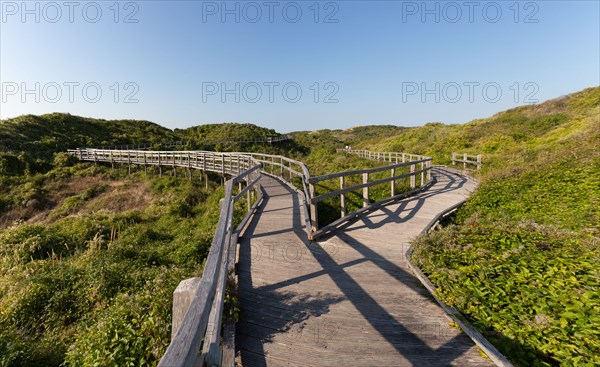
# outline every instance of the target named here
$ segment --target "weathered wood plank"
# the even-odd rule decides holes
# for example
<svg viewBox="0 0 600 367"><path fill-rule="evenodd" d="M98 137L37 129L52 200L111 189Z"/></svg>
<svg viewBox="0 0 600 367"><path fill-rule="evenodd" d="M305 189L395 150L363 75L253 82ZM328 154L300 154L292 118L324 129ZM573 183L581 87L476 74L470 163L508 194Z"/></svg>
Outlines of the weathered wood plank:
<svg viewBox="0 0 600 367"><path fill-rule="evenodd" d="M423 289L408 267L404 254L410 237L419 234L413 223L424 226L444 207L454 200L463 200L469 184L449 190L442 190L449 182L443 182L438 178L437 184L424 193L377 210L365 211L357 221L324 242L309 242L301 236L303 222L293 194L273 180L265 182L266 200L262 211L256 215L247 229L240 244L239 277L242 318L236 329L236 347L239 355L237 363L242 366L337 366L341 365L420 366L490 366L491 362L482 358L471 340L457 330L448 326L448 318L440 307ZM432 190L441 191L434 196Z"/></svg>

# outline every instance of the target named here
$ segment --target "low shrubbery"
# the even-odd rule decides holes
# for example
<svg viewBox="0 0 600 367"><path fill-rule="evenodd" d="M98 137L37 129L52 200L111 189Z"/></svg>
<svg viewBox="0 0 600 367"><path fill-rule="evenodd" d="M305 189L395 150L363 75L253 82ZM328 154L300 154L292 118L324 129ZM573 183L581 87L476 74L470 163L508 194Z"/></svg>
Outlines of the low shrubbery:
<svg viewBox="0 0 600 367"><path fill-rule="evenodd" d="M84 204L111 193L107 184L94 182L110 182L114 178L106 177L90 181L89 186L76 194L65 198L51 210L46 224L17 224L0 231L0 366L100 365L117 366L154 364L162 355L170 339L170 326L172 293L180 280L200 274L202 262L208 253L218 218L218 202L224 192L214 184L206 191L204 185L184 179L149 177L148 184L153 188L155 199L145 207L123 212L105 210L81 213ZM42 176L21 177L22 187L5 194L13 209L40 190L45 191L52 185L59 187L72 179L57 178L57 172L52 171ZM113 181L135 186L147 179L138 175ZM81 165L82 170L89 170L85 165Z"/></svg>
<svg viewBox="0 0 600 367"><path fill-rule="evenodd" d="M498 156L489 157L490 165L483 173L480 187L460 211L449 221L450 225L415 241L414 260L438 288L441 298L458 309L502 352L518 366L600 366L600 238L600 160L597 149L600 100L600 87L544 105L518 109L503 117L501 123L509 127L513 117L527 141L519 145L497 148ZM518 124L532 123L527 128ZM545 118L535 113L548 114Z"/></svg>

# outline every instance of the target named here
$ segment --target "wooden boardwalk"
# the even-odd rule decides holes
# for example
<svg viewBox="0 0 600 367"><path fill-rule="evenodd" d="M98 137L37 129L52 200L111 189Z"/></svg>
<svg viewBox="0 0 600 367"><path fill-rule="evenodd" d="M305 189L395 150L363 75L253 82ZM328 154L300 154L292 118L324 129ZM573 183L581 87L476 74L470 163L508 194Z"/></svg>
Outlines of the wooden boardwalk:
<svg viewBox="0 0 600 367"><path fill-rule="evenodd" d="M319 242L308 241L304 226L306 222L296 193L275 179L263 175L262 183L266 191L265 201L249 224L240 241L238 270L242 313L236 331L237 364L247 366L493 366L492 362L481 355L470 338L449 325L449 319L410 271L405 256L409 240L419 234L437 214L464 199L475 185L463 177L435 170L437 183L425 192L366 214Z"/></svg>

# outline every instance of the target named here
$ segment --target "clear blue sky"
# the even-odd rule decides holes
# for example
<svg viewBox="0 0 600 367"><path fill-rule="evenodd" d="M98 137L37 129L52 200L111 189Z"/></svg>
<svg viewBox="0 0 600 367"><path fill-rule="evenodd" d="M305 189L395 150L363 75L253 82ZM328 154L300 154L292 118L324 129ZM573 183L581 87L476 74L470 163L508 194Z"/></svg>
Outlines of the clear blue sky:
<svg viewBox="0 0 600 367"><path fill-rule="evenodd" d="M354 1L278 1L236 2L186 1L80 2L29 2L1 0L0 63L2 90L0 117L61 112L106 119L146 119L171 128L222 122L248 122L270 127L282 132L372 124L421 125L428 122L462 123L520 105L550 99L600 84L600 12L599 1L468 2Z"/></svg>

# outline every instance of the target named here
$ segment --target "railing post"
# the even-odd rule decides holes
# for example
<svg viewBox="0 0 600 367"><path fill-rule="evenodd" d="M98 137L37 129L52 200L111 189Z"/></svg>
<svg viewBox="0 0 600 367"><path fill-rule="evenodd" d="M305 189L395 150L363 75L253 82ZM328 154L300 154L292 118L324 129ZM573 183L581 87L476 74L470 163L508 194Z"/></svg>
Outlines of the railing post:
<svg viewBox="0 0 600 367"><path fill-rule="evenodd" d="M481 169L482 163L482 157L481 155L477 155L477 169Z"/></svg>
<svg viewBox="0 0 600 367"><path fill-rule="evenodd" d="M283 179L284 177L284 165L283 156L281 156L280 159L280 164L281 164L280 169L281 175L280 175Z"/></svg>
<svg viewBox="0 0 600 367"><path fill-rule="evenodd" d="M370 204L369 197L369 188L368 186L363 188L363 207L365 207L369 205ZM365 173L363 173L363 184L367 184L368 182L369 177L369 173L367 172Z"/></svg>
<svg viewBox="0 0 600 367"><path fill-rule="evenodd" d="M173 293L172 318L172 323L171 338L173 338L178 330L195 295L197 287L198 287L202 277L195 277L187 279L181 281Z"/></svg>
<svg viewBox="0 0 600 367"><path fill-rule="evenodd" d="M465 152L463 155L463 167L466 171L467 164L466 162L467 160L467 155Z"/></svg>
<svg viewBox="0 0 600 367"><path fill-rule="evenodd" d="M391 196L392 198L395 194L395 179L392 179L391 182ZM392 168L391 171L391 176L392 178L395 177L395 168Z"/></svg>
<svg viewBox="0 0 600 367"><path fill-rule="evenodd" d="M428 182L431 181L431 171L432 161L430 160L428 161L427 162L427 180Z"/></svg>
<svg viewBox="0 0 600 367"><path fill-rule="evenodd" d="M406 161L406 155L403 151L402 156L402 163L405 163Z"/></svg>
<svg viewBox="0 0 600 367"><path fill-rule="evenodd" d="M415 164L411 164L410 167L410 173L411 171L410 180L410 185L411 189L414 189L416 186L416 180L414 172L415 172Z"/></svg>
<svg viewBox="0 0 600 367"><path fill-rule="evenodd" d="M189 178L191 181L192 177L191 162L191 153L189 152L188 151L187 156L188 170Z"/></svg>
<svg viewBox="0 0 600 367"><path fill-rule="evenodd" d="M251 193L249 192L253 191L251 189L246 192L247 208L248 213L251 209ZM250 178L249 177L247 183L248 184L250 180Z"/></svg>
<svg viewBox="0 0 600 367"><path fill-rule="evenodd" d="M425 174L423 170L424 170L425 164L425 162L421 162L420 166L421 168L421 182L420 186L423 187L424 185Z"/></svg>
<svg viewBox="0 0 600 367"><path fill-rule="evenodd" d="M318 209L317 204L319 203L314 203L312 202L312 198L316 197L315 183L309 183L309 190L310 198L306 199L309 200L310 204L310 211L312 230L314 232L318 230Z"/></svg>
<svg viewBox="0 0 600 367"><path fill-rule="evenodd" d="M158 162L159 174L159 178L163 177L162 176L162 172L161 159L160 151L158 154Z"/></svg>
<svg viewBox="0 0 600 367"><path fill-rule="evenodd" d="M273 155L271 158L271 172L269 172L273 175L274 175L275 169L275 158Z"/></svg>
<svg viewBox="0 0 600 367"><path fill-rule="evenodd" d="M346 194L342 193L340 195L341 216L342 217L346 216L347 214L346 204L345 195ZM344 176L341 176L340 179L340 189L343 190L344 188Z"/></svg>

